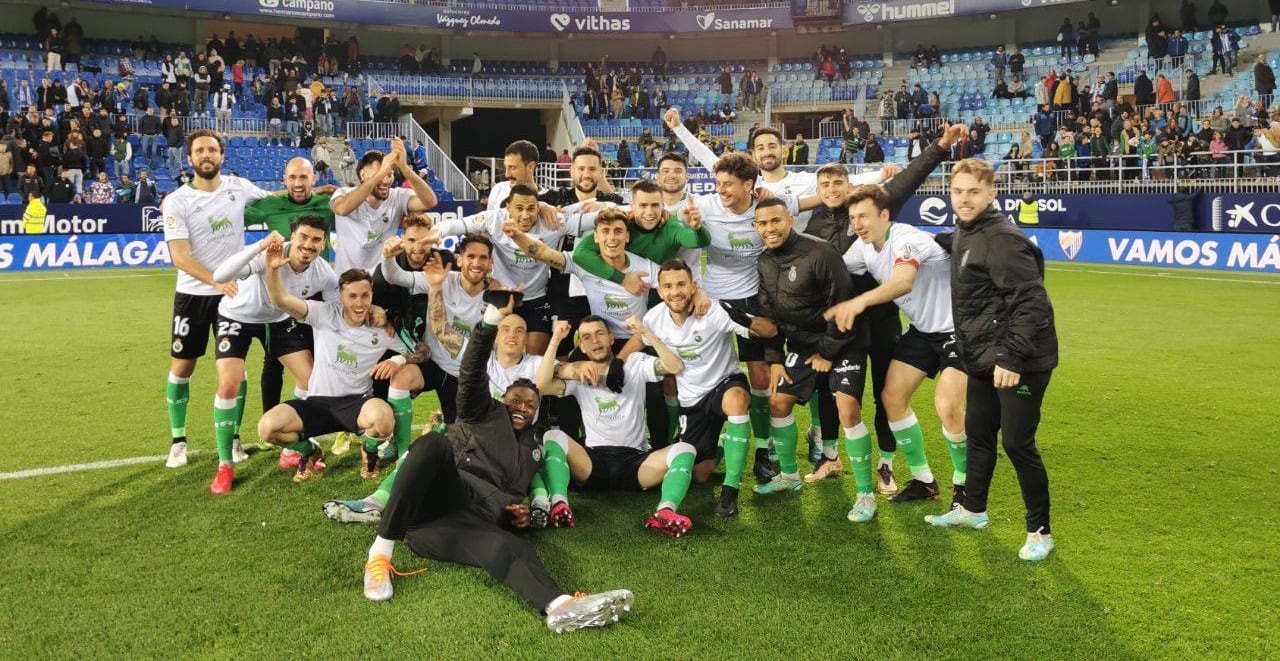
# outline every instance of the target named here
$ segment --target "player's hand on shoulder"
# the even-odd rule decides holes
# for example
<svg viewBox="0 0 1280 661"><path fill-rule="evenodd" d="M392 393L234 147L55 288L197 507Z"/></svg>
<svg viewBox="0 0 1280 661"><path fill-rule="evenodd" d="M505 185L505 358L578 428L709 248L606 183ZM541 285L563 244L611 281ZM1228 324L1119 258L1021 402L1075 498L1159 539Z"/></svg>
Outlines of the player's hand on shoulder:
<svg viewBox="0 0 1280 661"><path fill-rule="evenodd" d="M640 272L629 272L625 274L621 284L632 296L642 296L647 292L650 286L645 280L650 276L645 272Z"/></svg>
<svg viewBox="0 0 1280 661"><path fill-rule="evenodd" d="M699 287L694 293L692 297L692 308L695 316L703 316L709 312L712 306L712 302L709 296Z"/></svg>
<svg viewBox="0 0 1280 661"><path fill-rule="evenodd" d="M560 208L549 205L540 205L539 210L539 216L542 223L546 228L553 231L558 229L563 226L564 222Z"/></svg>

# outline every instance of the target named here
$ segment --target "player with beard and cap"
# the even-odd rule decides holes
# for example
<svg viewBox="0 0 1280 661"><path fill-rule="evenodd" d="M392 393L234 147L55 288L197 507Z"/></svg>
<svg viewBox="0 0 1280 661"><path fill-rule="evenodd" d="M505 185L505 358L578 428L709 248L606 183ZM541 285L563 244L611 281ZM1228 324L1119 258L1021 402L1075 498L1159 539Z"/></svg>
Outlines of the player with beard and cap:
<svg viewBox="0 0 1280 661"><path fill-rule="evenodd" d="M492 398L486 370L499 324L511 310L486 305L481 321L467 333L471 337L462 358L459 386L460 421L445 435L435 432L419 437L405 457L364 568L363 594L372 601L387 601L393 596L392 575L405 576L390 564L397 540L403 540L417 556L482 568L495 580L505 584L545 615L547 627L558 633L611 624L632 607L633 593L621 589L592 595L571 596L551 578L530 543L507 529L526 529L531 523L530 510L522 503L543 457L533 427L540 394L534 383L520 378L505 389L501 402Z"/></svg>
<svg viewBox="0 0 1280 661"><path fill-rule="evenodd" d="M239 177L221 174L225 153L223 139L214 131L198 130L187 135L188 160L196 175L192 181L167 196L161 206L165 239L178 273L171 325L171 363L166 386L166 397L172 440L166 467L175 468L187 465L186 416L189 399L189 381L217 323L218 307L224 295L234 297L239 288L236 282L217 283L212 271L244 248L244 210L246 206L268 196L268 192ZM219 472L212 486L213 493L224 493L231 485L234 437L239 437L236 429L233 436L218 444ZM236 398L215 398L215 407L221 411L222 421L237 429L243 410L243 380Z"/></svg>
<svg viewBox="0 0 1280 661"><path fill-rule="evenodd" d="M291 236L296 220L303 215L313 215L324 219L329 229L333 228L334 215L329 206L332 187L327 186L317 190L314 185L316 180L314 169L310 161L300 157L289 160L284 170L285 196L272 195L249 205L245 211L245 221L247 229L264 229L277 232L282 236ZM284 366L276 358L265 356L260 378L260 393L263 411L267 411L279 403L283 382ZM320 258L326 260L330 259L329 234L326 229L324 244ZM296 465L292 459L287 459L292 453L282 453L282 467L292 467ZM310 329L306 325L298 327L300 331L309 335ZM260 450L268 447L260 445Z"/></svg>
<svg viewBox="0 0 1280 661"><path fill-rule="evenodd" d="M334 268L340 273L352 268L359 268L371 273L379 264L383 242L395 235L401 220L407 213L428 211L436 205L437 199L431 188L405 161L405 149L401 141L393 139L389 155L375 150L364 153L359 164L360 185L352 188L341 188L334 192L331 199L331 207L335 215L335 230L337 237ZM409 183L410 189L394 187L395 176L397 172Z"/></svg>
<svg viewBox="0 0 1280 661"><path fill-rule="evenodd" d="M879 493L892 496L898 492L893 472L893 460L898 446L890 426L888 410L883 401L890 363L894 356L894 349L902 333L898 307L890 301L872 306L861 314L868 324L870 335L869 359L876 409L874 426L880 457L876 472L876 488ZM814 211L805 233L827 241L843 254L856 244L858 236L850 219L848 197L854 186L849 183L845 166L833 163L825 165L816 172L819 193L824 205ZM891 218L896 216L902 207L939 164L948 158L950 147L969 133L965 125L953 125L937 141L909 163L903 171L884 185ZM853 275L856 284L865 289L872 289L879 285L870 274ZM815 481L840 472L840 463L827 462L821 472L815 472Z"/></svg>
<svg viewBox="0 0 1280 661"><path fill-rule="evenodd" d="M239 292L233 297L224 297L220 304L216 350L218 377L217 401L225 402L235 397L237 387L244 379L246 355L255 337L261 344L268 359L287 366L295 381L294 396L299 399L306 398L312 363L313 335L271 302L264 277L268 261L258 253L282 245L289 266L282 274L287 292L301 298L317 298L331 303L338 298L338 277L326 261L320 258L330 226L323 217L307 214L298 218L288 244L275 230L260 242L251 245L222 263L213 273L217 282L240 281ZM215 436L224 444L234 431L227 410L214 406ZM290 449L292 460L282 456L281 467L298 467L301 455ZM219 478L233 480L234 476L230 471L221 471ZM216 492L225 493L232 485L228 483L217 487ZM248 458L233 453L233 462ZM311 475L304 469L301 480Z"/></svg>

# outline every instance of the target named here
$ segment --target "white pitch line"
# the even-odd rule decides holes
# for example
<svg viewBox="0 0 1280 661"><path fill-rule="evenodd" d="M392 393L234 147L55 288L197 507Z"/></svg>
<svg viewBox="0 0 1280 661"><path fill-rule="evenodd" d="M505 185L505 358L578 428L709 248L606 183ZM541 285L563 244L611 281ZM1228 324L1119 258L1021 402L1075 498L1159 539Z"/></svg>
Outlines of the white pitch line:
<svg viewBox="0 0 1280 661"><path fill-rule="evenodd" d="M97 280L153 277L162 276L168 276L172 277L172 272L166 273L127 274L113 275L89 276L40 277L36 278L8 278L0 279L0 284L8 284L49 281Z"/></svg>
<svg viewBox="0 0 1280 661"><path fill-rule="evenodd" d="M161 462L167 459L167 455L152 455L95 462L38 468L6 473L0 473L0 481L52 475L90 470L112 468L147 463ZM190 451L188 456L206 453L208 451Z"/></svg>
<svg viewBox="0 0 1280 661"><path fill-rule="evenodd" d="M1046 267L1046 270L1064 272L1080 272L1109 275L1174 279L1234 283L1241 283L1275 285L1280 285L1280 279L1272 280L1259 280L1253 279L1179 275L1166 272L1154 273L1140 273L1123 270L1104 270L1079 268Z"/></svg>

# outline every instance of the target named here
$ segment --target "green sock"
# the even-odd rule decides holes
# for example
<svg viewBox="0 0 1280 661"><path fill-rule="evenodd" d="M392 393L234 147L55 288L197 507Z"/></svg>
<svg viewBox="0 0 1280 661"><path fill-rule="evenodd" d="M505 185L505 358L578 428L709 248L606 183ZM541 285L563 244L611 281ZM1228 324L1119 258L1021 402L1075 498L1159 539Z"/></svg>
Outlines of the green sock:
<svg viewBox="0 0 1280 661"><path fill-rule="evenodd" d="M552 503L566 500L570 477L570 471L567 460L568 437L562 432L551 431L544 435L543 450L543 469L546 475L545 484Z"/></svg>
<svg viewBox="0 0 1280 661"><path fill-rule="evenodd" d="M412 440L413 403L408 391L393 388L388 391L388 402L393 412L395 419L395 428L394 433L395 443L399 454L403 455L407 450Z"/></svg>
<svg viewBox="0 0 1280 661"><path fill-rule="evenodd" d="M888 464L891 466L896 455L896 451L886 451L880 450L880 463L884 464Z"/></svg>
<svg viewBox="0 0 1280 661"><path fill-rule="evenodd" d="M751 429L748 416L730 416L725 429L726 435L724 444L725 470L724 485L740 489L741 477L745 469L750 441Z"/></svg>
<svg viewBox="0 0 1280 661"><path fill-rule="evenodd" d="M789 415L784 418L771 418L771 425L781 473L788 475L797 475L797 462L796 450L798 438L798 430L793 416Z"/></svg>
<svg viewBox="0 0 1280 661"><path fill-rule="evenodd" d="M750 400L749 414L753 431L756 439L756 448L767 448L771 435L768 390L759 395L753 390Z"/></svg>
<svg viewBox="0 0 1280 661"><path fill-rule="evenodd" d="M963 431L955 435L943 428L943 434L947 442L953 465L953 484L962 485L966 483L967 475L967 434Z"/></svg>
<svg viewBox="0 0 1280 661"><path fill-rule="evenodd" d="M929 483L934 481L925 453L922 429L915 415L911 414L908 418L897 422L890 422L890 427L893 431L899 448L906 459L913 478L923 482Z"/></svg>
<svg viewBox="0 0 1280 661"><path fill-rule="evenodd" d="M546 485L546 479L544 475L545 469L541 469L532 476L530 487L530 498L534 501L548 499L548 493Z"/></svg>
<svg viewBox="0 0 1280 661"><path fill-rule="evenodd" d="M247 376L241 382L239 386L236 399L235 418L235 429L234 434L237 439L240 434L240 429L242 425L247 389Z"/></svg>
<svg viewBox="0 0 1280 661"><path fill-rule="evenodd" d="M172 438L182 438L186 436L186 426L187 408L189 400L189 378L175 377L171 372L168 376L166 388L166 401L171 430Z"/></svg>
<svg viewBox="0 0 1280 661"><path fill-rule="evenodd" d="M305 457L314 451L314 446L310 440L306 438L300 433L295 434L295 440L283 446L298 453Z"/></svg>
<svg viewBox="0 0 1280 661"><path fill-rule="evenodd" d="M215 397L213 416L214 420L216 445L220 463L232 464L232 448L236 424L236 400Z"/></svg>
<svg viewBox="0 0 1280 661"><path fill-rule="evenodd" d="M674 511L678 509L686 495L692 479L692 471L696 455L695 447L687 443L681 442L673 445L668 451L668 469L661 483L661 499L657 509L669 508Z"/></svg>
<svg viewBox="0 0 1280 661"><path fill-rule="evenodd" d="M385 507L398 472L398 466L390 473L389 473L379 485L376 490L367 498L379 504L380 506Z"/></svg>
<svg viewBox="0 0 1280 661"><path fill-rule="evenodd" d="M864 423L860 423L855 427L848 427L844 429L846 450L852 466L857 493L862 494L871 493L874 489L872 474L871 436Z"/></svg>

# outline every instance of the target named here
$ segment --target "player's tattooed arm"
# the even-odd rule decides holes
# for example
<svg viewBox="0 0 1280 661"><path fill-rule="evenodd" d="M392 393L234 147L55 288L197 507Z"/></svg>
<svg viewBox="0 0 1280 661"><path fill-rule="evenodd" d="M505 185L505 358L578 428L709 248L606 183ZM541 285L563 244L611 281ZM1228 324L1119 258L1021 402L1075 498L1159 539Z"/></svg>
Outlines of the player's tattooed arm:
<svg viewBox="0 0 1280 661"><path fill-rule="evenodd" d="M424 273L427 279L429 291L428 300L428 324L430 332L435 335L443 347L452 355L459 355L466 339L448 322L443 290L446 278L451 266L443 263L439 253L434 253L424 267Z"/></svg>
<svg viewBox="0 0 1280 661"><path fill-rule="evenodd" d="M428 345L423 339L419 339L414 348L410 353L404 354L407 363L414 364L425 364L430 357L430 350Z"/></svg>
<svg viewBox="0 0 1280 661"><path fill-rule="evenodd" d="M557 269L563 269L566 264L566 259L564 254L557 250L552 249L544 243L521 231L514 220L508 220L503 223L503 233L514 241L520 250L533 259L551 266Z"/></svg>

